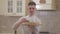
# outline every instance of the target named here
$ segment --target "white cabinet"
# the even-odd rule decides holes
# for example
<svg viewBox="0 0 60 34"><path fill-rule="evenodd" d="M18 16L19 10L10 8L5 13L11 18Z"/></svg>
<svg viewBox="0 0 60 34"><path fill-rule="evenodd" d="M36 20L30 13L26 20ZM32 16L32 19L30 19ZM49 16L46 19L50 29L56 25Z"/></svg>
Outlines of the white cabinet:
<svg viewBox="0 0 60 34"><path fill-rule="evenodd" d="M0 15L11 16L25 16L25 0L0 0Z"/></svg>
<svg viewBox="0 0 60 34"><path fill-rule="evenodd" d="M31 0L33 1L37 4L36 5L37 10L56 10L56 0L37 0L39 1L35 0Z"/></svg>

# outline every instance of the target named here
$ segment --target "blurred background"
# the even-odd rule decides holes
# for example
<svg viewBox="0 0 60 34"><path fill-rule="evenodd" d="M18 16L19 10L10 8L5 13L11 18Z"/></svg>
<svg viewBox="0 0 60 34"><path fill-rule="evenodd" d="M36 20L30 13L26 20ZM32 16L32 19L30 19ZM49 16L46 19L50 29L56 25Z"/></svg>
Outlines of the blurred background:
<svg viewBox="0 0 60 34"><path fill-rule="evenodd" d="M27 5L31 0L0 0L0 34L14 34L14 29L13 31L12 26L20 17L25 16L28 14ZM41 32L45 34L48 32L50 32L47 34L60 34L60 0L53 0L50 2L54 1L54 3L52 3L53 7L53 10L51 4L46 5L48 4L44 5L47 6L45 5L49 6L49 8L47 7L44 8L48 8L46 10L42 8L43 9L38 9L39 5L37 8L36 14L41 21L42 23L42 27L40 32ZM20 31L23 31L21 29L21 25L17 31L18 33L16 34L24 34ZM42 3L42 5L46 4L44 3L46 2ZM37 0L32 0L35 1ZM36 2L38 3L38 1ZM48 0L47 2L49 2ZM37 5L38 5L39 4L37 4ZM26 31L26 33L27 33L27 32ZM44 33L44 32L45 32L46 33Z"/></svg>

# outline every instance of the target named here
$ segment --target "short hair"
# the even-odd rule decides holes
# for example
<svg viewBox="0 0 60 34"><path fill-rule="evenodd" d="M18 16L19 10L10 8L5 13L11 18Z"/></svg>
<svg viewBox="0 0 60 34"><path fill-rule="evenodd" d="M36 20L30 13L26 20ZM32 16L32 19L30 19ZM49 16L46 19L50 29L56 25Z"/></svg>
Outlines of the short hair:
<svg viewBox="0 0 60 34"><path fill-rule="evenodd" d="M36 7L36 3L32 1L28 3L28 6L33 5L35 5Z"/></svg>

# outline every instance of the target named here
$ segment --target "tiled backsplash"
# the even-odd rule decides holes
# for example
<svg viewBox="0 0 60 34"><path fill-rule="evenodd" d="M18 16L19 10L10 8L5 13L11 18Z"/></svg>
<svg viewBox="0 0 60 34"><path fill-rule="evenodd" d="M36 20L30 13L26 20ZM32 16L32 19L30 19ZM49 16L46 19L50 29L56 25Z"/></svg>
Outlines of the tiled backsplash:
<svg viewBox="0 0 60 34"><path fill-rule="evenodd" d="M1 34L15 34L13 33L0 33Z"/></svg>

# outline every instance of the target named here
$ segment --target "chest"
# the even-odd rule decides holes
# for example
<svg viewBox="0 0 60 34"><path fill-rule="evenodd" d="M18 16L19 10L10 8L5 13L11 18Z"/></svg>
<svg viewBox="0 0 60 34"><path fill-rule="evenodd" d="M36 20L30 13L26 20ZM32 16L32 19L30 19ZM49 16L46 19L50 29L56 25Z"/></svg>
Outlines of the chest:
<svg viewBox="0 0 60 34"><path fill-rule="evenodd" d="M26 19L31 22L37 22L37 18L35 17L27 17Z"/></svg>

